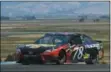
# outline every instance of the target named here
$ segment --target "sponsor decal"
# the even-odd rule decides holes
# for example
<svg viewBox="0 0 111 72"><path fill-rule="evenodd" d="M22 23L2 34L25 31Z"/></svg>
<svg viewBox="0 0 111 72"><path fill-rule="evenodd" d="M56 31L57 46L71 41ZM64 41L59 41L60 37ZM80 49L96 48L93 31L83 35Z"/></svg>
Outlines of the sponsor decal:
<svg viewBox="0 0 111 72"><path fill-rule="evenodd" d="M86 43L85 48L92 48L97 47L99 50L100 46L99 44L87 44Z"/></svg>
<svg viewBox="0 0 111 72"><path fill-rule="evenodd" d="M33 48L39 48L40 46L41 45L33 44L30 44L26 45L26 47Z"/></svg>
<svg viewBox="0 0 111 72"><path fill-rule="evenodd" d="M90 55L91 54L85 53L83 56L84 59L88 59Z"/></svg>

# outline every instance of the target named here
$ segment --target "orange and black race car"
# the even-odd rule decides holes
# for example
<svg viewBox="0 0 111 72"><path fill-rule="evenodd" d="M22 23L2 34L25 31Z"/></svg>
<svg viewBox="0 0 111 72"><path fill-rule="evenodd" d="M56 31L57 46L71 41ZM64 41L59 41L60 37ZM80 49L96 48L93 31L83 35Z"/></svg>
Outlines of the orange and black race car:
<svg viewBox="0 0 111 72"><path fill-rule="evenodd" d="M28 44L18 45L16 49L16 62L18 63L27 64L34 63L45 64L49 62L50 63L62 64L66 63L70 63L85 62L87 64L93 64L98 63L99 59L103 57L104 55L104 53L102 43L101 41L93 40L88 36L84 34L72 33L57 32L59 33L54 32L56 33L46 33L44 36L37 40L32 44Z"/></svg>

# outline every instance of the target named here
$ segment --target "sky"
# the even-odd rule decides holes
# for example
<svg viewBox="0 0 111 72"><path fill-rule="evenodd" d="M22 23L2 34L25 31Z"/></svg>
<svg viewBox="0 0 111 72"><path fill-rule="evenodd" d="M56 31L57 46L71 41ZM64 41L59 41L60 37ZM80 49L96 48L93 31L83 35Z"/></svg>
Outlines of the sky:
<svg viewBox="0 0 111 72"><path fill-rule="evenodd" d="M52 15L58 16L57 15L69 16L83 14L96 14L105 15L109 15L109 2L1 2L1 15L4 16L17 16L32 15L41 16L48 15L46 16Z"/></svg>

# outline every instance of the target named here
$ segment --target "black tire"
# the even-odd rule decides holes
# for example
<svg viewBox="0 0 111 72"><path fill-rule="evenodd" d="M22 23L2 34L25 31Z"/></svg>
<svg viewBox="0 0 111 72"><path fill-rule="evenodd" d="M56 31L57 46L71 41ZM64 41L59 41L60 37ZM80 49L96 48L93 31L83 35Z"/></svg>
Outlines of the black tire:
<svg viewBox="0 0 111 72"><path fill-rule="evenodd" d="M98 56L94 59L90 59L92 58L85 59L85 63L88 64L98 64L99 62L99 57Z"/></svg>
<svg viewBox="0 0 111 72"><path fill-rule="evenodd" d="M22 61L22 59L20 57L20 53L19 56L16 54L15 59L16 63L21 63Z"/></svg>
<svg viewBox="0 0 111 72"><path fill-rule="evenodd" d="M99 62L99 57L97 48L90 48L92 49L87 49L84 51L90 55L89 58L85 59L85 63L88 64L98 64Z"/></svg>
<svg viewBox="0 0 111 72"><path fill-rule="evenodd" d="M22 60L18 57L19 58L16 57L15 59L16 63L21 63Z"/></svg>
<svg viewBox="0 0 111 72"><path fill-rule="evenodd" d="M24 58L21 63L23 64L21 65L29 65L30 63L30 61L26 58Z"/></svg>
<svg viewBox="0 0 111 72"><path fill-rule="evenodd" d="M56 64L59 64L60 65L65 63L66 61L66 56L65 52L61 50L59 54L58 60L57 60Z"/></svg>

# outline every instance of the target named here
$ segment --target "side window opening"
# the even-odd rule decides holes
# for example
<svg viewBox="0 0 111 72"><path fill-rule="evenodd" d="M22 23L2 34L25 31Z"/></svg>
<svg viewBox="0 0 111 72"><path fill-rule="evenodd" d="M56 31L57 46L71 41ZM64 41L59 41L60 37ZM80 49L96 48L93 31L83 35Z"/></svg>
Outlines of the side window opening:
<svg viewBox="0 0 111 72"><path fill-rule="evenodd" d="M80 36L78 35L74 35L76 36L72 36L70 40L70 43L71 45L76 44L82 44L82 41Z"/></svg>

